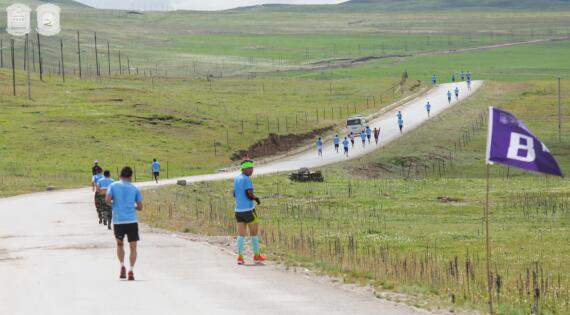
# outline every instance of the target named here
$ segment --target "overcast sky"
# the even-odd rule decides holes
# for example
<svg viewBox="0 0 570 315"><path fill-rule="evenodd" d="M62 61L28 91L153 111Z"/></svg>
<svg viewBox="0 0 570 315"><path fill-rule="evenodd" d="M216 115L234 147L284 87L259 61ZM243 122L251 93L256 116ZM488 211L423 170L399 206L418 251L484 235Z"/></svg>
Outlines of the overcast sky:
<svg viewBox="0 0 570 315"><path fill-rule="evenodd" d="M247 6L271 3L292 4L335 4L347 1L345 0L75 0L75 1L87 4L97 8L114 9L141 10L221 10L234 8L243 6Z"/></svg>

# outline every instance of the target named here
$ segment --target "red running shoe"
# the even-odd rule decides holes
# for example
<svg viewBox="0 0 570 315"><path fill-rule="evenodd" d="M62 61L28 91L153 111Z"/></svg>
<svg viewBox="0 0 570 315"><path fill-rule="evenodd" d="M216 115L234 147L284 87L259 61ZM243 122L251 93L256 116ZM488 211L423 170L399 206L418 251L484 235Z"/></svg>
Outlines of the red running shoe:
<svg viewBox="0 0 570 315"><path fill-rule="evenodd" d="M239 255L238 254L237 263L239 265L244 265L245 263L243 256Z"/></svg>
<svg viewBox="0 0 570 315"><path fill-rule="evenodd" d="M128 274L128 279L129 281L133 281L135 280L133 271L129 271Z"/></svg>
<svg viewBox="0 0 570 315"><path fill-rule="evenodd" d="M254 263L263 263L265 260L266 259L264 255L258 254L259 255L254 255L253 259Z"/></svg>
<svg viewBox="0 0 570 315"><path fill-rule="evenodd" d="M123 266L122 265L120 272L120 279L125 279L127 278L126 273L126 268Z"/></svg>

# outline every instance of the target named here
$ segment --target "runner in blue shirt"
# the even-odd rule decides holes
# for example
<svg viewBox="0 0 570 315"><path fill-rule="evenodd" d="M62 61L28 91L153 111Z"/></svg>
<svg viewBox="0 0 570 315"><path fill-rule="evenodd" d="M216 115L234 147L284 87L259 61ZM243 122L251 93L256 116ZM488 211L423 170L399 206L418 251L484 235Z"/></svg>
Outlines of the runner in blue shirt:
<svg viewBox="0 0 570 315"><path fill-rule="evenodd" d="M432 83L435 85L437 82L437 77L434 73L432 76Z"/></svg>
<svg viewBox="0 0 570 315"><path fill-rule="evenodd" d="M155 159L153 159L152 166L152 170L154 178L156 182L157 183L158 183L158 179L160 175L160 163Z"/></svg>
<svg viewBox="0 0 570 315"><path fill-rule="evenodd" d="M338 134L334 137L333 141L335 148L336 152L339 153L340 138L339 138Z"/></svg>
<svg viewBox="0 0 570 315"><path fill-rule="evenodd" d="M124 245L124 238L126 234L129 243L130 251L130 269L128 273L128 280L135 280L134 275L134 268L137 258L137 243L140 239L139 234L137 211L142 211L143 207L142 202L142 195L139 189L131 183L132 179L133 171L130 167L126 166L121 170L120 177L120 181L114 182L108 187L106 197L106 203L112 206L114 233L117 244L117 255L121 266L120 275L120 279L127 279L126 269L124 263L125 254Z"/></svg>
<svg viewBox="0 0 570 315"><path fill-rule="evenodd" d="M99 220L99 224L102 224L102 218L100 213L102 206L101 201L101 197L103 197L103 201L105 196L101 196L100 197L98 192L97 191L97 182L103 178L103 171L101 167L99 166L98 165L95 169L96 174L92 176L91 182L92 188L93 193L94 191L94 202Z"/></svg>
<svg viewBox="0 0 570 315"><path fill-rule="evenodd" d="M397 116L398 119L402 119L403 117L403 115L401 111L398 111Z"/></svg>
<svg viewBox="0 0 570 315"><path fill-rule="evenodd" d="M320 136L316 142L317 149L318 153L318 156L321 157L322 155L323 146L323 142Z"/></svg>
<svg viewBox="0 0 570 315"><path fill-rule="evenodd" d="M403 126L404 122L402 118L399 118L398 120L398 124L400 132L401 133L403 133Z"/></svg>
<svg viewBox="0 0 570 315"><path fill-rule="evenodd" d="M471 80L471 72L468 70L466 74L467 80Z"/></svg>
<svg viewBox="0 0 570 315"><path fill-rule="evenodd" d="M365 147L366 141L366 131L364 130L362 130L360 134L360 135L362 142L363 148Z"/></svg>
<svg viewBox="0 0 570 315"><path fill-rule="evenodd" d="M451 81L454 82L456 81L456 77L454 72L453 72L451 77Z"/></svg>
<svg viewBox="0 0 570 315"><path fill-rule="evenodd" d="M471 79L468 79L467 82L468 90L471 90Z"/></svg>
<svg viewBox="0 0 570 315"><path fill-rule="evenodd" d="M459 88L457 87L455 87L455 91L454 91L456 99L458 99L459 95Z"/></svg>
<svg viewBox="0 0 570 315"><path fill-rule="evenodd" d="M447 94L448 100L449 105L451 103L452 95L451 91L448 90Z"/></svg>
<svg viewBox="0 0 570 315"><path fill-rule="evenodd" d="M347 138L348 137L345 137L343 142L342 142L344 150L344 154L347 158L348 157L349 147L349 142Z"/></svg>
<svg viewBox="0 0 570 315"><path fill-rule="evenodd" d="M103 224L107 226L109 230L111 230L112 214L112 208L105 201L106 193L109 187L114 181L110 176L111 176L110 170L105 170L103 174L104 178L100 179L97 183L97 190L99 201L101 205L99 212L99 217L103 219Z"/></svg>
<svg viewBox="0 0 570 315"><path fill-rule="evenodd" d="M368 126L367 125L365 132L366 130L366 136L368 140L369 145L371 143L372 131L370 127Z"/></svg>
<svg viewBox="0 0 570 315"><path fill-rule="evenodd" d="M465 73L462 69L460 76L461 76L461 81L464 81L465 79Z"/></svg>
<svg viewBox="0 0 570 315"><path fill-rule="evenodd" d="M242 266L245 262L243 257L245 250L245 238L248 227L250 233L252 250L254 254L253 259L254 263L262 263L265 259L260 250L258 234L258 219L254 204L254 200L259 206L260 200L254 193L253 184L250 178L253 173L253 162L250 160L244 160L241 165L241 172L234 180L234 188L233 193L235 200L235 216L237 223L237 228L238 232L237 243L238 254L237 263Z"/></svg>
<svg viewBox="0 0 570 315"><path fill-rule="evenodd" d="M432 106L429 101L428 101L426 105L425 106L428 116L429 118L430 116L431 108Z"/></svg>

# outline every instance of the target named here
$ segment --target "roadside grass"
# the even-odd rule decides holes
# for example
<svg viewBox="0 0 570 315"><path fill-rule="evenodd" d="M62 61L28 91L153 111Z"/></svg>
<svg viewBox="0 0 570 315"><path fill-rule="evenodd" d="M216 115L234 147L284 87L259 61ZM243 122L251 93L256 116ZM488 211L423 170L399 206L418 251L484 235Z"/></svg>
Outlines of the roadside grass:
<svg viewBox="0 0 570 315"><path fill-rule="evenodd" d="M488 82L481 92L407 134L403 138L368 156L323 168L326 181L322 183L292 183L284 174L254 178L256 193L263 198L258 210L262 219L262 236L265 249L273 258L291 265L303 265L329 274L343 277L347 281L374 285L378 295L427 308L447 307L452 309L471 308L486 310L486 286L483 224L482 217L485 197L484 160L485 130L471 127L491 102L517 114L549 146L566 174L570 169L569 138L557 145L555 115L551 114L556 85L545 80L514 83ZM570 280L565 263L570 255L570 248L566 245L570 211L570 185L567 180L535 175L495 165L492 169L491 194L492 269L495 283L493 290L502 314L528 314L534 304L545 314L568 313ZM186 187L167 187L145 192L146 202L142 218L147 224L182 232L189 231L211 235L235 235L231 181L191 184ZM446 171L420 171L401 172L400 162L404 157L419 164L446 160ZM451 149L468 128L471 137L456 151ZM390 292L401 292L407 295L401 296Z"/></svg>

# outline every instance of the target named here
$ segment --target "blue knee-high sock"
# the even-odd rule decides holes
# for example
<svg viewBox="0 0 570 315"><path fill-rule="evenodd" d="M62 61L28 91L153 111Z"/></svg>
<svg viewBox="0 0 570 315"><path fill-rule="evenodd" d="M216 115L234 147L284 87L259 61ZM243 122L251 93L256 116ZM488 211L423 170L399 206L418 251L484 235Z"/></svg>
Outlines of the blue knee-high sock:
<svg viewBox="0 0 570 315"><path fill-rule="evenodd" d="M244 252L245 244L245 238L242 236L238 236L237 239L237 243L238 255L242 256Z"/></svg>
<svg viewBox="0 0 570 315"><path fill-rule="evenodd" d="M253 236L252 235L251 240L252 249L255 255L259 255L260 253L259 238L257 236Z"/></svg>

